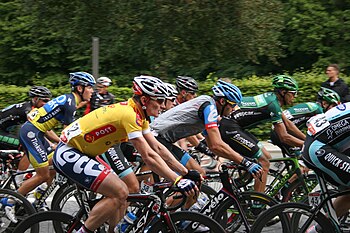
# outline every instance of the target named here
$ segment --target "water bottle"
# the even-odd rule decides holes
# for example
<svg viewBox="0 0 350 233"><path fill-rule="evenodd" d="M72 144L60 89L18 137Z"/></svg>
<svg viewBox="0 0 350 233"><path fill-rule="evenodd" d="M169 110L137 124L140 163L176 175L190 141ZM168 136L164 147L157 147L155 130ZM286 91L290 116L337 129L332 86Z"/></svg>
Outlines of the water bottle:
<svg viewBox="0 0 350 233"><path fill-rule="evenodd" d="M35 189L33 196L34 194L35 199L38 200L45 194L47 188L47 184L45 183L42 184L36 188L36 191Z"/></svg>
<svg viewBox="0 0 350 233"><path fill-rule="evenodd" d="M114 230L115 233L121 233L125 232L125 231L129 225L133 224L133 223L136 218L136 217L133 213L129 212L124 216L124 217L121 223L116 226Z"/></svg>

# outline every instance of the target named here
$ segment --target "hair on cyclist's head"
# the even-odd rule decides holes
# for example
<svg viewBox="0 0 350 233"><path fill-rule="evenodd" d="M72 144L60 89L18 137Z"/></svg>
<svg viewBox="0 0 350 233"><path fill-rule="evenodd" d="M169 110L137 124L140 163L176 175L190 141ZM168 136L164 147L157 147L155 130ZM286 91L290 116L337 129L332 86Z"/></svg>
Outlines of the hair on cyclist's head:
<svg viewBox="0 0 350 233"><path fill-rule="evenodd" d="M182 90L190 91L195 92L199 91L198 90L198 83L192 77L184 76L178 76L176 79L176 87L179 93Z"/></svg>
<svg viewBox="0 0 350 233"><path fill-rule="evenodd" d="M214 98L224 98L230 101L234 102L238 104L242 101L242 94L239 88L233 84L226 82L222 80L218 80L218 82L212 87L213 95L214 93Z"/></svg>
<svg viewBox="0 0 350 233"><path fill-rule="evenodd" d="M35 86L31 87L31 88L28 93L29 97L35 98L33 97L47 98L51 98L52 96L52 94L49 89L43 86Z"/></svg>
<svg viewBox="0 0 350 233"><path fill-rule="evenodd" d="M133 85L133 89L134 95L139 96L143 96L143 95L160 98L166 98L167 96L167 88L163 81L153 76L142 75L140 76L134 77Z"/></svg>

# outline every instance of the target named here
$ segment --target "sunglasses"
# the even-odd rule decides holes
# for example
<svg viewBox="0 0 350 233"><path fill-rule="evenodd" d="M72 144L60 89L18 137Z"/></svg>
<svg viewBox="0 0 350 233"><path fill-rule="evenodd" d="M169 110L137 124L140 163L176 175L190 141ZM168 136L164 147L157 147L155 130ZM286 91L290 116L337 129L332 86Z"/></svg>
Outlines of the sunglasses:
<svg viewBox="0 0 350 233"><path fill-rule="evenodd" d="M192 95L195 95L197 93L193 91L188 91L186 92Z"/></svg>
<svg viewBox="0 0 350 233"><path fill-rule="evenodd" d="M159 105L160 105L164 104L165 100L165 98L161 97L150 97L151 100L157 101Z"/></svg>
<svg viewBox="0 0 350 233"><path fill-rule="evenodd" d="M48 98L39 98L39 100L43 101L45 103L49 102L51 100Z"/></svg>
<svg viewBox="0 0 350 233"><path fill-rule="evenodd" d="M97 85L97 88L104 88L107 87L102 85L101 87L101 85Z"/></svg>
<svg viewBox="0 0 350 233"><path fill-rule="evenodd" d="M298 93L296 92L298 91L288 91L288 93L290 93L295 97L296 97Z"/></svg>
<svg viewBox="0 0 350 233"><path fill-rule="evenodd" d="M238 104L236 102L227 100L225 101L233 107L234 107Z"/></svg>

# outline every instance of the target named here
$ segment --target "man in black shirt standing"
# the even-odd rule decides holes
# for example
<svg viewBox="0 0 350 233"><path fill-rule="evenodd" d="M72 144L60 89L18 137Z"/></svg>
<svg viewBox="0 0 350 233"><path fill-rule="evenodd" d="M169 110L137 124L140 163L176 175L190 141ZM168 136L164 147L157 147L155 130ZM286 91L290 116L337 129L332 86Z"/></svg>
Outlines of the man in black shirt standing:
<svg viewBox="0 0 350 233"><path fill-rule="evenodd" d="M349 90L349 88L345 81L339 77L340 67L336 64L329 64L326 70L326 75L328 76L328 80L322 83L321 86L322 87L328 88L338 93L341 99L341 102L345 103L350 101ZM320 100L320 97L318 97L318 100Z"/></svg>

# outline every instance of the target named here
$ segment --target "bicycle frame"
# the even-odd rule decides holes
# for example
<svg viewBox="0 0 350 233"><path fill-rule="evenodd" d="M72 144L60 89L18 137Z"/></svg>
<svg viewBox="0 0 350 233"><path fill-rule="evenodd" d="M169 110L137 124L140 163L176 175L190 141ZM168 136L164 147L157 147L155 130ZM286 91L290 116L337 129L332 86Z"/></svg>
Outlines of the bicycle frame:
<svg viewBox="0 0 350 233"><path fill-rule="evenodd" d="M220 179L223 185L222 189L218 191L216 195L210 199L210 201L201 209L200 213L201 213L210 217L214 216L216 208L220 205L219 204L228 198L231 198L234 202L238 209L238 211L242 218L244 224L249 233L251 228L249 224L246 216L243 209L239 203L240 193L235 185L234 185L230 182L231 180L229 176L228 169L227 165L222 165L222 172L220 172Z"/></svg>
<svg viewBox="0 0 350 233"><path fill-rule="evenodd" d="M273 197L278 194L279 191L283 188L290 178L295 174L297 175L298 179L298 180L302 181L303 188L306 193L308 193L312 190L309 190L306 184L302 173L300 167L299 162L297 157L283 157L279 158L276 158L270 159L270 162L273 163L283 162L286 166L278 172L270 170L271 173L275 173L276 175L275 177L269 185L269 186L271 186L266 189L265 193L271 197Z"/></svg>
<svg viewBox="0 0 350 233"><path fill-rule="evenodd" d="M302 232L306 231L312 221L315 217L317 213L319 213L323 208L327 215L328 218L335 228L337 232L341 233L342 231L341 232L339 221L332 204L332 199L341 196L350 194L350 190L341 191L339 192L330 194L324 177L323 176L316 173L317 179L318 179L321 190L321 203L316 206L310 211L312 214L309 219L305 222L303 227L301 228L300 232Z"/></svg>

